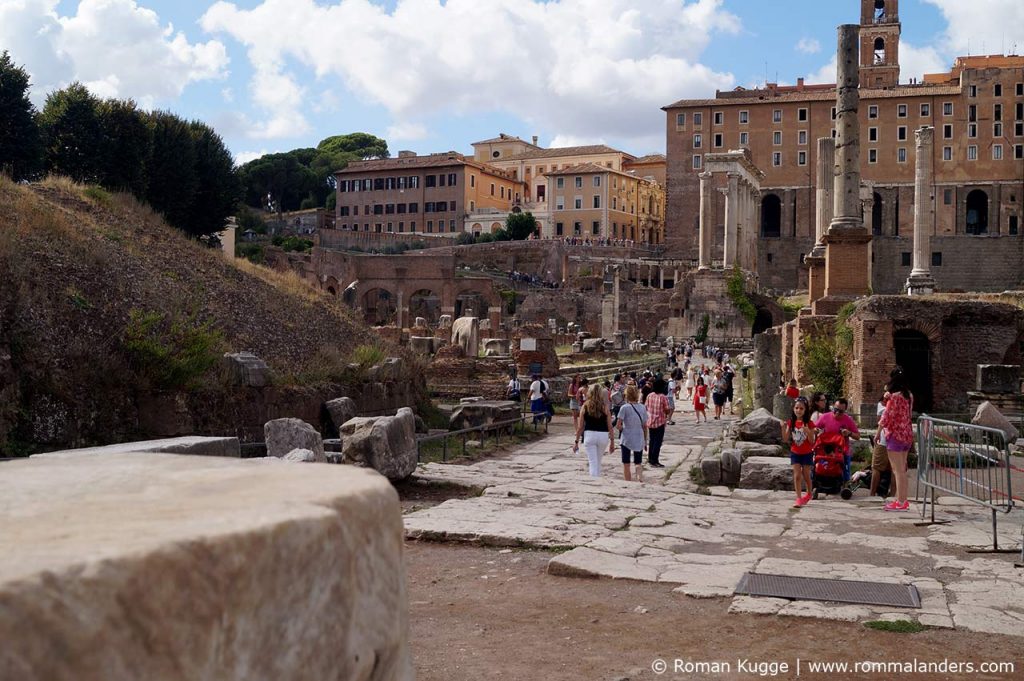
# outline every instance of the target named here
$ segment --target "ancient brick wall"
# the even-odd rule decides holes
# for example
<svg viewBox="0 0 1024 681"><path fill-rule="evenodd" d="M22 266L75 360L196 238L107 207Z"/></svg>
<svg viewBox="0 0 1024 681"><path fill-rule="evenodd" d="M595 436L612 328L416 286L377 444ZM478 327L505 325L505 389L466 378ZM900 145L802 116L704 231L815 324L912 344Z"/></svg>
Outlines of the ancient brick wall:
<svg viewBox="0 0 1024 681"><path fill-rule="evenodd" d="M931 241L931 253L941 253L941 265L931 266L931 272L937 283L939 291L1000 291L1024 288L1024 239L1018 236L964 236L932 236ZM913 242L911 233L897 237L875 237L872 242L873 254L873 292L881 294L895 294L901 292L911 269L910 264L902 265L904 256L912 259Z"/></svg>

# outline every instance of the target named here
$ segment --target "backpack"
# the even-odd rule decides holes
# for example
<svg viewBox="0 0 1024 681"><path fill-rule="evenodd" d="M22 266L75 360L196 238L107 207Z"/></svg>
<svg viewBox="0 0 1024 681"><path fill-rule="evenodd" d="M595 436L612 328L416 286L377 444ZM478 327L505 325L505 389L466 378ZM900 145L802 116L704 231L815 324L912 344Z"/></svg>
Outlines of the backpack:
<svg viewBox="0 0 1024 681"><path fill-rule="evenodd" d="M513 379L512 384L508 387L507 392L507 397L509 400L520 401L521 399L521 385L519 379Z"/></svg>

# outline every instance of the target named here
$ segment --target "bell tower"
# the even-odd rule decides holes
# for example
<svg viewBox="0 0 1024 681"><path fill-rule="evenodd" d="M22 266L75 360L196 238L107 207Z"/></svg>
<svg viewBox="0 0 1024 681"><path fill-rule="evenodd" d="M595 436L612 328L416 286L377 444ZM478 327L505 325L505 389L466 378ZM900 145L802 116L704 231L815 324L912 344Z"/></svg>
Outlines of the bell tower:
<svg viewBox="0 0 1024 681"><path fill-rule="evenodd" d="M860 55L860 83L862 88L890 88L898 85L900 72L899 61L899 41L901 30L898 12L898 0L861 0Z"/></svg>

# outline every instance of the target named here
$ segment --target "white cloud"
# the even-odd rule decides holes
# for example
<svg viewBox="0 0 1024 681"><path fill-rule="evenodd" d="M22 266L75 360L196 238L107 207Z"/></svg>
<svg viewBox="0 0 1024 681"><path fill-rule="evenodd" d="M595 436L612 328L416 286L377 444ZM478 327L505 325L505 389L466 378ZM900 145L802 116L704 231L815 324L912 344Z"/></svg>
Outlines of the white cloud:
<svg viewBox="0 0 1024 681"><path fill-rule="evenodd" d="M552 139L549 146L553 148L607 144L606 139L602 136L580 136L569 134L557 134Z"/></svg>
<svg viewBox="0 0 1024 681"><path fill-rule="evenodd" d="M389 141L415 141L425 139L428 135L428 130L424 125L412 122L407 122L403 123L397 123L387 128L386 136Z"/></svg>
<svg viewBox="0 0 1024 681"><path fill-rule="evenodd" d="M1024 45L1024 4L1018 0L974 0L967 2L960 0L924 0L929 4L936 6L947 21L947 27L942 38L941 53L950 61L957 56L987 54L1008 53L1016 44L1016 53L1020 55Z"/></svg>
<svg viewBox="0 0 1024 681"><path fill-rule="evenodd" d="M74 15L59 16L57 0L0 0L0 45L10 50L16 62L24 64L33 78L33 101L41 102L47 92L77 79L99 96L133 97L146 107L176 98L190 82L221 77L228 63L227 54L223 44L215 40L204 43L190 43L182 33L175 33L171 25L162 25L156 12L139 6L134 0L81 0Z"/></svg>
<svg viewBox="0 0 1024 681"><path fill-rule="evenodd" d="M234 158L236 166L239 166L263 156L271 152L264 148L258 151L245 151L235 154Z"/></svg>
<svg viewBox="0 0 1024 681"><path fill-rule="evenodd" d="M382 106L399 122L443 111L460 114L499 111L564 134L588 139L600 135L618 139L663 136L664 115L658 108L682 97L699 96L735 85L733 76L701 65L697 60L715 33L738 33L740 20L723 9L723 0L648 0L640 11L632 0L488 0L400 0L392 13L366 0L340 0L326 7L309 0L266 0L250 10L225 1L215 3L199 21L206 31L227 34L246 46L254 71L254 100L269 117L261 129L267 138L289 127L275 123L284 117L294 126L303 124L306 105L301 96L269 97L265 83L294 84L298 67L312 70L323 84L341 82L359 99Z"/></svg>
<svg viewBox="0 0 1024 681"><path fill-rule="evenodd" d="M808 84L834 84L837 79L837 56L833 54L829 62L816 71L807 75L805 79Z"/></svg>
<svg viewBox="0 0 1024 681"><path fill-rule="evenodd" d="M807 54L816 54L822 50L821 43L817 39L804 37L799 40L796 46L797 51Z"/></svg>
<svg viewBox="0 0 1024 681"><path fill-rule="evenodd" d="M911 44L901 41L899 48L900 73L901 71L900 81L906 82L913 78L920 79L925 73L933 73L948 72L952 64L952 59L942 56L935 47L917 47Z"/></svg>

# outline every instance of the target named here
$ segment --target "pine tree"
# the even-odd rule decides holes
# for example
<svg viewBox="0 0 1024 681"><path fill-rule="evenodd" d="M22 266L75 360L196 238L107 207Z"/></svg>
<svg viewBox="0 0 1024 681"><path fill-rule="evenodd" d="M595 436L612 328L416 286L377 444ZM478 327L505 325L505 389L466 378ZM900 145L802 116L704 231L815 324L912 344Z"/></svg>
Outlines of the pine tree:
<svg viewBox="0 0 1024 681"><path fill-rule="evenodd" d="M66 176L83 183L99 182L104 158L103 133L99 110L99 101L80 83L76 82L63 89L49 94L40 117L40 124L45 150L46 169L52 173Z"/></svg>
<svg viewBox="0 0 1024 681"><path fill-rule="evenodd" d="M99 180L101 184L109 189L127 191L139 197L145 197L148 185L148 167L151 161L153 145L153 131L151 122L147 114L139 110L133 100L108 99L99 104L99 110L104 142L103 160Z"/></svg>
<svg viewBox="0 0 1024 681"><path fill-rule="evenodd" d="M15 65L8 52L4 51L0 56L0 171L7 172L16 180L27 179L36 176L41 169L43 152L38 127L35 116L36 112L28 97L29 77L24 69Z"/></svg>
<svg viewBox="0 0 1024 681"><path fill-rule="evenodd" d="M189 123L172 114L158 111L150 114L153 130L153 151L149 168L148 187L145 198L154 210L163 213L169 223L188 232L188 225L199 184L196 171L196 153Z"/></svg>
<svg viewBox="0 0 1024 681"><path fill-rule="evenodd" d="M191 215L188 222L183 228L192 235L198 236L211 234L222 230L228 216L232 215L241 196L241 185L231 154L215 131L202 122L193 121L190 125L195 150L197 189L192 205Z"/></svg>

